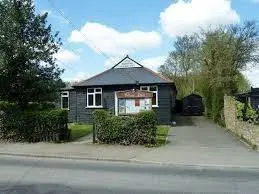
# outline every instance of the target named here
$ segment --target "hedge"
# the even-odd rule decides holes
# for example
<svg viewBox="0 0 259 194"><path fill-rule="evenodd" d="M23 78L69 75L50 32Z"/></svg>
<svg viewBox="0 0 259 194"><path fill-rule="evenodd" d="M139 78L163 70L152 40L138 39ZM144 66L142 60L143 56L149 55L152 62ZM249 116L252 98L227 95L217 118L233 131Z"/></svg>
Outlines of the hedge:
<svg viewBox="0 0 259 194"><path fill-rule="evenodd" d="M156 135L156 114L152 111L144 111L132 116L116 116L104 110L98 110L93 113L94 124L96 129L97 140L102 143L106 143L108 144L113 143L117 143L126 145L133 144L154 144Z"/></svg>
<svg viewBox="0 0 259 194"><path fill-rule="evenodd" d="M255 123L258 124L259 114L259 113L252 108L250 104L246 103L243 103L237 100L235 100L237 111L237 118L243 121L247 121L251 123Z"/></svg>
<svg viewBox="0 0 259 194"><path fill-rule="evenodd" d="M0 136L2 139L14 141L30 142L51 141L60 141L65 140L69 138L69 133L67 125L68 118L67 111L59 109L43 110L45 111L31 110L22 111L14 104L7 103L2 102L0 105Z"/></svg>

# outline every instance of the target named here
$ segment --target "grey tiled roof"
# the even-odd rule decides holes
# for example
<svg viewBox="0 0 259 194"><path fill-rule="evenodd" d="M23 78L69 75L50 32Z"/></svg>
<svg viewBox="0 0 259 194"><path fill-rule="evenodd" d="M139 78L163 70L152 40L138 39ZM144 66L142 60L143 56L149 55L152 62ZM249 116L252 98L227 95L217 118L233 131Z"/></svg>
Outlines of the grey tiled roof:
<svg viewBox="0 0 259 194"><path fill-rule="evenodd" d="M119 63L117 65L110 69L93 77L75 84L72 86L95 86L112 85L116 85L137 84L135 83L144 84L152 84L157 83L155 84L169 83L173 83L172 81L162 77L162 76L146 68L139 64L139 67L119 68L115 68ZM135 61L131 59L128 56L121 61L121 62L126 58L131 60L135 62Z"/></svg>

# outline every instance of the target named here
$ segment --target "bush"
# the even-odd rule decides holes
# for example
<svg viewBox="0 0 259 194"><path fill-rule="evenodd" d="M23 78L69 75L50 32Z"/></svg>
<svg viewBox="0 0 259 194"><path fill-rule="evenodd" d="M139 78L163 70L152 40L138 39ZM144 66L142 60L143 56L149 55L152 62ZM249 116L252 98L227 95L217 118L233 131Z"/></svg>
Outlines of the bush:
<svg viewBox="0 0 259 194"><path fill-rule="evenodd" d="M28 110L33 110L31 111L36 110L34 111L41 110L46 110L55 109L56 107L54 103L46 102L42 103L29 103L27 109Z"/></svg>
<svg viewBox="0 0 259 194"><path fill-rule="evenodd" d="M141 112L135 115L129 116L116 116L106 111L102 110L98 110L93 113L93 117L96 129L97 139L102 143L117 143L126 145L133 144L151 144L155 143L156 129L156 114L152 111L147 111Z"/></svg>
<svg viewBox="0 0 259 194"><path fill-rule="evenodd" d="M236 100L237 114L237 118L243 121L247 121L252 123L256 123L258 118L258 112L257 112L252 108L250 104L246 103L243 103Z"/></svg>
<svg viewBox="0 0 259 194"><path fill-rule="evenodd" d="M67 139L69 135L67 124L68 118L67 111L59 109L55 109L42 111L38 111L32 110L22 111L14 104L0 103L0 135L2 139L6 139L14 141L38 142L41 141L58 141Z"/></svg>

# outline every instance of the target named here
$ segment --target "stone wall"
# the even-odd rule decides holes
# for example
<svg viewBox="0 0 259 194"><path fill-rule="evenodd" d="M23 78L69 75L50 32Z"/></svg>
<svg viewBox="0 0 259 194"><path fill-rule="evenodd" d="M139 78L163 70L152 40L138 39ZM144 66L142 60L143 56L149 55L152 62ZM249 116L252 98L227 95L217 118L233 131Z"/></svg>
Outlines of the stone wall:
<svg viewBox="0 0 259 194"><path fill-rule="evenodd" d="M235 101L231 96L225 96L224 99L224 113L226 128L232 132L233 133L244 139L253 146L259 148L259 125L255 125L251 123L243 121L240 121L237 117L237 110L236 106Z"/></svg>

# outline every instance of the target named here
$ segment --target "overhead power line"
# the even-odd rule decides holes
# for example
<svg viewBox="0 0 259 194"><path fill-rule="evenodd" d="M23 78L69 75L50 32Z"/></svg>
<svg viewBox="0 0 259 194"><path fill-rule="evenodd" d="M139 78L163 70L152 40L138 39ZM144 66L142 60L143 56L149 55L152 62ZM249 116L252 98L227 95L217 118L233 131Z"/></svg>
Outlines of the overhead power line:
<svg viewBox="0 0 259 194"><path fill-rule="evenodd" d="M88 45L91 47L93 47L96 51L107 59L109 60L113 60L108 55L95 45L93 44L91 40L87 37L87 35L82 32L81 32L80 28L79 28L75 25L73 23L64 13L64 12L57 7L51 0L48 0L49 3L60 15L62 17L76 30L81 33L82 36L88 41Z"/></svg>

